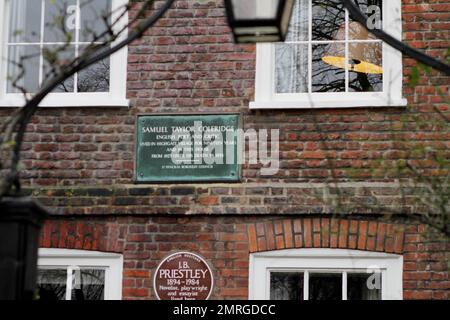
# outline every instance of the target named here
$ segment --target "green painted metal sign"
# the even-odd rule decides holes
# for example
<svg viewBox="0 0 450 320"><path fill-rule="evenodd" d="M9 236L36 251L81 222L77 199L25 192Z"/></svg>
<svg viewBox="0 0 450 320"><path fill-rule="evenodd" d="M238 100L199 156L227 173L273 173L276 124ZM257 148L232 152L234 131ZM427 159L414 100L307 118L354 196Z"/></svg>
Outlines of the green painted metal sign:
<svg viewBox="0 0 450 320"><path fill-rule="evenodd" d="M237 133L240 126L240 116L236 114L210 114L206 115L186 114L176 114L172 115L141 115L137 116L136 153L136 169L135 180L140 183L163 182L203 182L222 181L231 182L240 180L240 166L237 159L238 145Z"/></svg>

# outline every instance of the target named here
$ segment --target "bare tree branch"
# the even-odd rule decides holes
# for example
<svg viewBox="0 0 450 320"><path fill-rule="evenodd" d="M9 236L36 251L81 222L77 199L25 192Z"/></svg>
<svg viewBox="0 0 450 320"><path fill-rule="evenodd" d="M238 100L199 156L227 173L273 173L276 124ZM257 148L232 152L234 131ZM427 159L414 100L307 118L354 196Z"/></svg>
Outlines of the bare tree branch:
<svg viewBox="0 0 450 320"><path fill-rule="evenodd" d="M62 68L61 73L48 80L32 98L23 106L9 125L13 128L17 128L17 133L14 139L11 167L8 170L4 179L0 181L0 198L11 191L11 186L18 185L18 164L20 160L20 152L26 127L34 114L37 110L40 103L43 99L59 85L76 73L106 58L143 36L144 33L159 20L172 5L175 0L167 0L153 15L135 26L125 39L114 45L109 47L109 43L104 43L93 50L75 59L68 67ZM147 2L139 12L142 13L149 7ZM133 22L137 21L137 17Z"/></svg>

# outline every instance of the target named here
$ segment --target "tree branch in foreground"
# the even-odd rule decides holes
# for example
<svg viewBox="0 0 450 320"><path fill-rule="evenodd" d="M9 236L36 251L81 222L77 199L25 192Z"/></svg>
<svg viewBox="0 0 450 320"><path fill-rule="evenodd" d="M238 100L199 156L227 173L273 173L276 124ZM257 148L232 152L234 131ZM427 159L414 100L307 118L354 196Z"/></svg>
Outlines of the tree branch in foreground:
<svg viewBox="0 0 450 320"><path fill-rule="evenodd" d="M14 139L11 166L7 171L6 176L0 182L0 198L9 193L13 185L18 185L18 164L20 160L20 153L25 132L26 127L31 118L38 109L40 102L59 85L76 73L108 57L131 43L139 38L162 17L171 6L175 0L167 0L152 16L135 26L128 36L117 44L107 48L102 48L91 53L81 59L76 60L70 66L70 68L46 82L42 88L20 109L14 122L13 127L18 126L16 135Z"/></svg>

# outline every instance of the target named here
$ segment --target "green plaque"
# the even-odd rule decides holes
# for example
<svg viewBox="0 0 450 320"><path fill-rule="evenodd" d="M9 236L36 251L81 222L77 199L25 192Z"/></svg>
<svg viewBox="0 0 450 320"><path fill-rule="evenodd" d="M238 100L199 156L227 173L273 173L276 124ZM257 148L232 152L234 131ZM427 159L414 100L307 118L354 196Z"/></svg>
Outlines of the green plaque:
<svg viewBox="0 0 450 320"><path fill-rule="evenodd" d="M224 181L228 182L239 181L240 177L240 164L238 164L238 140L237 135L240 128L240 116L236 114L210 114L206 115L184 114L176 114L172 115L141 115L137 116L136 167L136 182L144 183L155 182L175 182Z"/></svg>

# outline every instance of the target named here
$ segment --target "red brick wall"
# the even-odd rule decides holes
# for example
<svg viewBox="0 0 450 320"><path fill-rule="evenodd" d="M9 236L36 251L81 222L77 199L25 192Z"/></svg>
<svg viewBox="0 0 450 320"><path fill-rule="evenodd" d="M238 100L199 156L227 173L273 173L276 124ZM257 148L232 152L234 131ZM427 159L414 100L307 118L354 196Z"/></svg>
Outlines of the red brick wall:
<svg viewBox="0 0 450 320"><path fill-rule="evenodd" d="M291 248L340 248L366 250L402 254L404 258L404 299L449 299L450 283L448 263L450 243L440 240L432 234L426 233L423 225L386 222L367 218L356 218L348 219L319 217L313 218L273 218L261 219L261 217L155 217L113 217L106 219L62 219L48 221L43 230L41 241L41 247L80 249L119 252L124 254L123 298L128 299L155 299L152 287L152 279L153 273L161 259L174 251L185 250L198 253L205 257L212 268L215 279L215 286L211 299L248 299L248 278L249 254L253 252Z"/></svg>
<svg viewBox="0 0 450 320"><path fill-rule="evenodd" d="M248 106L254 95L255 49L253 45L234 45L225 20L222 1L179 1L175 2L175 8L140 40L129 47L128 72L128 96L131 101L131 108L42 108L29 126L23 153L24 183L35 185L116 185L132 183L133 167L135 117L137 113L182 112L243 112L245 128L281 128L281 170L273 179L259 177L258 166L245 167L243 171L244 181L300 181L323 180L331 175L325 158L335 159L336 175L344 179L384 180L389 176L372 177L371 165L382 159L389 161L409 157L413 145L423 143L441 151L449 148L449 132L426 124L416 128L414 123L405 123L401 128L395 125L406 112L406 108L381 108L329 109L321 111L300 110L286 111L249 111ZM403 10L404 37L410 44L442 59L449 45L449 4L447 0L427 1L404 1ZM433 108L439 108L449 117L448 105L443 103L437 89L448 92L449 78L432 71L431 76L423 76L413 90L405 84L404 94L408 99L410 109L422 120L430 124L436 116ZM435 165L423 155L421 164L431 171ZM405 75L409 74L414 61L404 58ZM0 117L6 116L12 109L0 109ZM389 131L395 126L396 137Z"/></svg>
<svg viewBox="0 0 450 320"><path fill-rule="evenodd" d="M333 191L333 185L317 184L287 184L281 183L261 184L219 184L147 185L105 186L84 188L79 186L65 187L55 187L24 189L23 192L29 194L51 209L53 214L60 215L100 215L104 216L120 214L154 215L159 214L207 214L211 215L254 214L287 214L294 215L303 214L336 213L336 208L330 206L326 199L322 199L324 187ZM399 206L396 202L401 194L406 198L401 201L401 214L414 213L419 213L416 201L415 188L400 188L389 183L372 185L363 182L357 184L353 183L341 186L340 191L344 193L338 214L356 214L369 213L380 214L396 212Z"/></svg>
<svg viewBox="0 0 450 320"><path fill-rule="evenodd" d="M255 46L235 46L225 21L223 1L177 0L174 9L139 41L129 47L128 72L128 97L131 101L131 108L41 108L30 124L23 148L23 184L29 184L34 196L60 215L45 226L41 244L46 247L81 248L92 250L123 252L125 257L124 298L153 298L150 278L159 260L172 251L185 249L198 252L207 258L213 268L217 283L213 298L247 298L248 253L261 249L260 245L305 247L314 246L363 247L390 252L389 242L394 240L394 252L402 252L404 256L404 298L449 298L448 243L430 238L421 225L409 225L403 231L403 249L396 249L399 239L388 224L369 222L359 222L357 230L353 221L328 222L330 234L323 226L328 220L303 220L301 232L295 229L301 218L294 215L290 233L280 229L280 222L274 224L274 233L261 236L256 225L262 218L238 216L220 217L224 214L283 214L324 213L323 207L310 191L297 183L323 181L331 176L327 157L335 160L336 176L345 181L393 181L390 175L372 176L371 166L381 160L389 161L411 157L410 151L418 144L430 146L450 157L449 128L430 125L436 117L435 108L450 116L448 105L443 102L438 90L448 93L449 79L433 71L429 76L422 76L414 89L404 85L404 94L409 102L409 108L370 108L278 111L250 111L247 104L254 98ZM243 183L234 185L173 185L131 186L133 174L135 116L139 113L182 112L243 112L245 128L280 128L281 169L275 177L261 177L257 166L243 166ZM403 23L404 37L408 43L442 59L450 44L450 3L446 0L424 1L403 0ZM373 194L361 186L352 190L345 190L357 204L371 201ZM392 187L381 187L372 191L386 196L386 203L394 203L400 193ZM442 174L426 155L416 158L416 164L424 167L431 174ZM151 217L152 214L216 214L216 217ZM417 127L414 122L398 123L409 110L425 123ZM405 76L415 64L411 59L404 58ZM4 119L13 110L1 108L0 118ZM252 225L256 230L257 243L248 240L255 237ZM265 221L272 221L274 216L265 216ZM123 216L133 214L141 217Z"/></svg>

